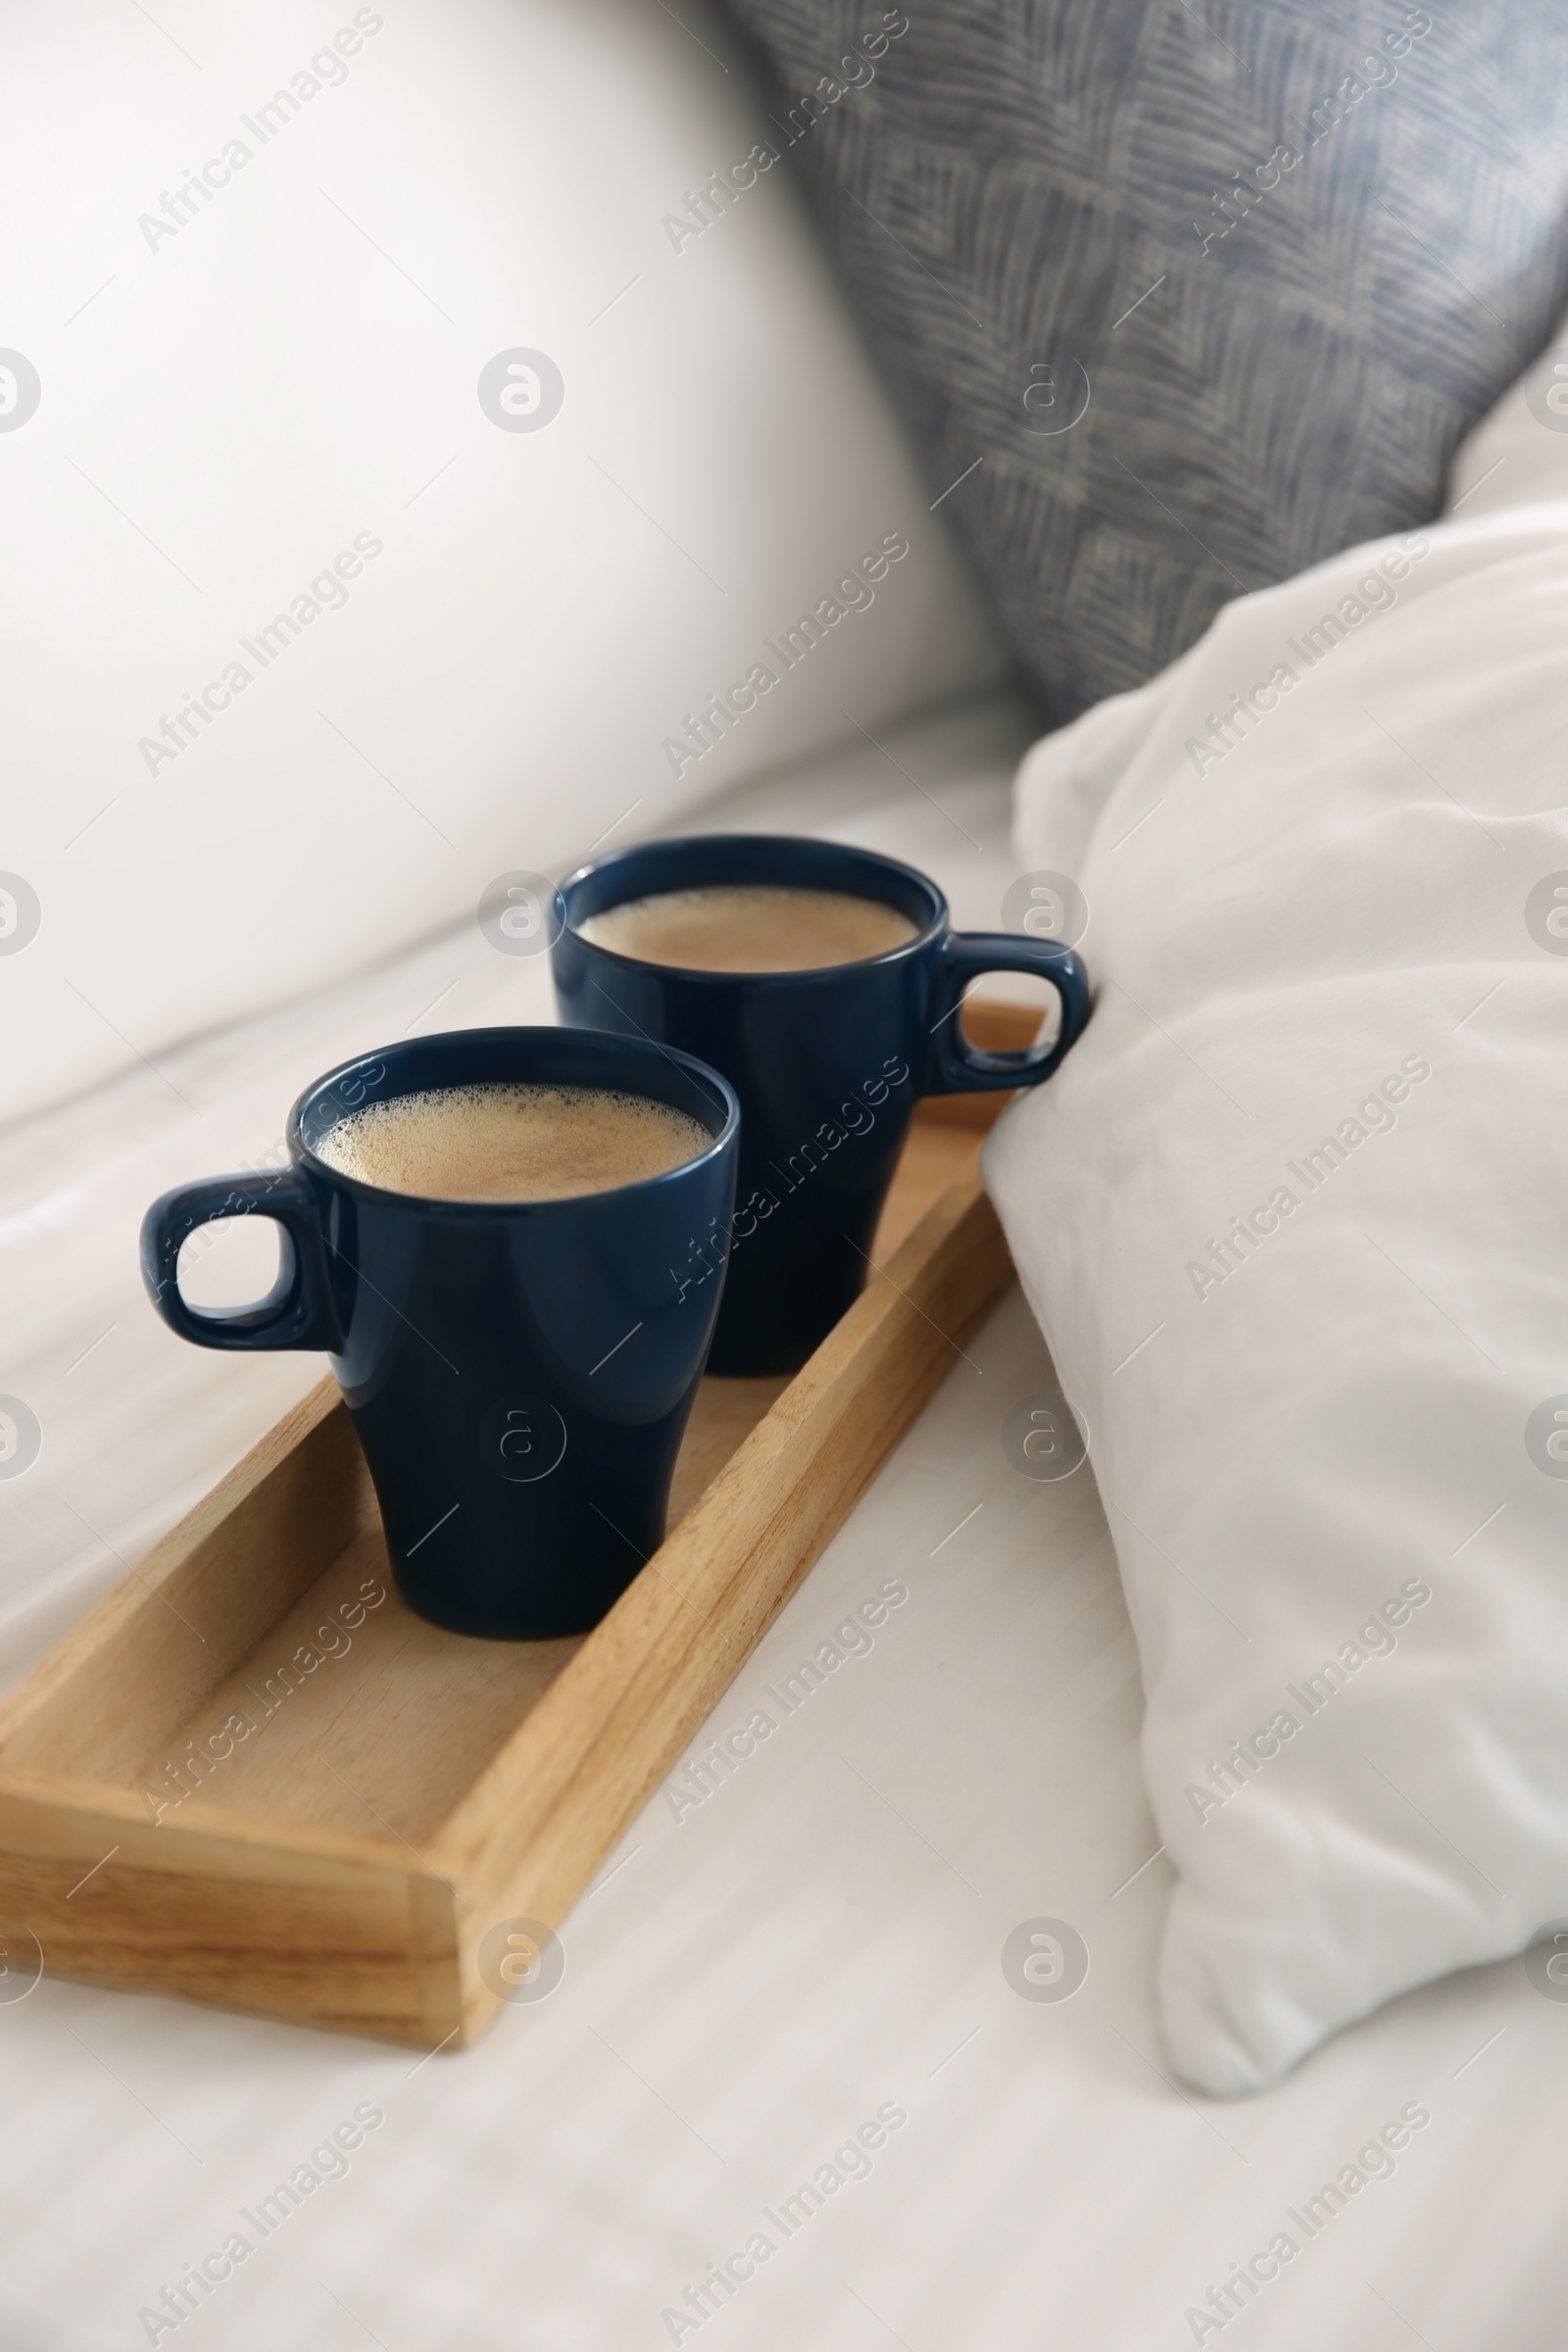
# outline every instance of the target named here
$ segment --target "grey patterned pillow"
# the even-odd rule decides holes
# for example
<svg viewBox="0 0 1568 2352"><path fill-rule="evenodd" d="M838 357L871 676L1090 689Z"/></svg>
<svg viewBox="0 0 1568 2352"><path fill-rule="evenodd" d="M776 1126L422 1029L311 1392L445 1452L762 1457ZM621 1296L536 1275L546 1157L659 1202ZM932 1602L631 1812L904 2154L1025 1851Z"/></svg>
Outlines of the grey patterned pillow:
<svg viewBox="0 0 1568 2352"><path fill-rule="evenodd" d="M806 171L927 455L934 494L967 542L1024 671L1057 718L1147 677L1194 641L1220 605L1348 545L1433 516L1455 445L1545 341L1568 295L1568 11L1551 0L1443 1L1429 9L1338 0L913 0L907 13L848 0L728 0L771 66L776 145Z"/></svg>

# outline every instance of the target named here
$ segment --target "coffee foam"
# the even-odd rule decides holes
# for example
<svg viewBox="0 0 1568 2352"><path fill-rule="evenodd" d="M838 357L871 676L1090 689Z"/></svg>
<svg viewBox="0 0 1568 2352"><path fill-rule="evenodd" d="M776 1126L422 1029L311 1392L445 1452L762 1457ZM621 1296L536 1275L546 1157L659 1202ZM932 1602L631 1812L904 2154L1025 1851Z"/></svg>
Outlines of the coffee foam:
<svg viewBox="0 0 1568 2352"><path fill-rule="evenodd" d="M638 1182L682 1165L708 1150L713 1138L699 1120L666 1104L627 1092L581 1087L496 1083L428 1090L367 1105L338 1122L316 1148L318 1156L334 1171L378 1189L444 1200L499 1203L568 1199Z"/></svg>
<svg viewBox="0 0 1568 2352"><path fill-rule="evenodd" d="M868 959L906 944L917 935L918 926L895 906L848 893L773 885L737 884L697 887L627 901L586 918L578 928L586 941L635 959L668 967L742 974L822 969Z"/></svg>

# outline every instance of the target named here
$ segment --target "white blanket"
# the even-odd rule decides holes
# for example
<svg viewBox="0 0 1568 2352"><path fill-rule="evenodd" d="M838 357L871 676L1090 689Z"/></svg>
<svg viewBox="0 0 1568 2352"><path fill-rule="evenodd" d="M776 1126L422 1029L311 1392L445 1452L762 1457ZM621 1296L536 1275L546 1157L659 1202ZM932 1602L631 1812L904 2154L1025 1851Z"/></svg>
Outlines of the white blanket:
<svg viewBox="0 0 1568 2352"><path fill-rule="evenodd" d="M1024 868L1073 879L1087 897L1095 1018L1056 1079L1009 1112L987 1149L986 1175L1068 1397L1087 1423L1139 1643L1148 1705L1143 1759L1161 1839L1178 1872L1158 1971L1169 2054L1189 2082L1220 2094L1270 2083L1326 2034L1419 1982L1522 1948L1568 1908L1568 1199L1562 1146L1568 1120L1568 827L1562 803L1568 705L1568 498L1508 505L1506 462L1454 518L1236 602L1166 674L1037 747L1019 776L1015 851ZM1499 446L1536 457L1533 486L1568 490L1568 442L1513 397Z"/></svg>

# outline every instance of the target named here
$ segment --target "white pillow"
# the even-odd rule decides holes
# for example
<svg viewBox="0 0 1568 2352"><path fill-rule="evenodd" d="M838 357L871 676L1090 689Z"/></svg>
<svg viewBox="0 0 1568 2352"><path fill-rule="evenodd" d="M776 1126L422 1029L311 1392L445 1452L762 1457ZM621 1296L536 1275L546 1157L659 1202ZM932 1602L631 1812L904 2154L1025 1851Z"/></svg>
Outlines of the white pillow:
<svg viewBox="0 0 1568 2352"><path fill-rule="evenodd" d="M621 841L716 789L1001 673L1004 665L814 238L786 165L745 161L775 134L733 41L699 0L673 13L627 0L455 0L321 10L279 0L270 7L110 11L84 39L71 12L24 11L6 31L14 86L0 184L28 232L9 254L0 415L7 538L4 628L12 685L0 871L20 874L42 909L36 939L15 953L31 901L0 900L0 1001L7 1050L0 1114L12 1116L195 1029L311 987L469 913L498 873L557 870L612 827ZM516 349L542 351L562 372L564 405L544 428L505 430L480 407L480 371ZM758 666L778 680L707 748L685 721ZM785 630L813 612L821 638L789 668ZM502 390L526 422L531 381L501 365Z"/></svg>
<svg viewBox="0 0 1568 2352"><path fill-rule="evenodd" d="M1424 1979L1513 1952L1568 1910L1568 1071L1564 1020L1568 842L1563 806L1568 501L1483 512L1356 551L1232 606L1170 671L1036 748L1019 776L1015 851L1022 866L1071 878L1087 896L1095 1017L1054 1080L1008 1111L986 1152L985 1173L1067 1396L1086 1420L1140 1645L1147 1703L1143 1757L1161 1840L1178 1875L1158 1971L1171 2061L1199 2088L1227 2095L1266 2086L1330 2032Z"/></svg>

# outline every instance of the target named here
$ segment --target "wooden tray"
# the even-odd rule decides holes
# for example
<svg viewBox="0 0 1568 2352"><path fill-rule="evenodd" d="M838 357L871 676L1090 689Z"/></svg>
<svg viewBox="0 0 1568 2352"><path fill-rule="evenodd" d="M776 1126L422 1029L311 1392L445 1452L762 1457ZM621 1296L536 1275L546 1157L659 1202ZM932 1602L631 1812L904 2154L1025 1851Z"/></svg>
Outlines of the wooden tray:
<svg viewBox="0 0 1568 2352"><path fill-rule="evenodd" d="M705 1380L676 1470L669 1537L601 1625L584 1639L495 1644L440 1631L409 1612L394 1588L368 1471L334 1382L324 1379L44 1661L0 1709L0 1940L36 1937L46 1972L115 1987L151 1990L426 2047L473 2039L499 2004L478 1971L481 1938L509 1918L557 1924L687 1744L1010 1276L1006 1250L974 1171L981 1133L1006 1098L992 1095L922 1105L890 1196L867 1291L794 1381ZM1013 1046L1034 1034L1035 1014L988 1005L965 1016L979 1043Z"/></svg>

